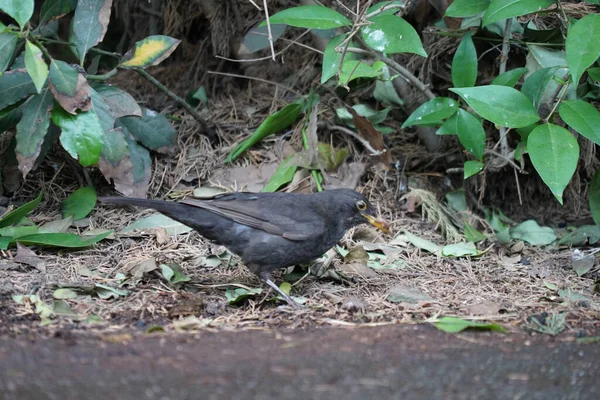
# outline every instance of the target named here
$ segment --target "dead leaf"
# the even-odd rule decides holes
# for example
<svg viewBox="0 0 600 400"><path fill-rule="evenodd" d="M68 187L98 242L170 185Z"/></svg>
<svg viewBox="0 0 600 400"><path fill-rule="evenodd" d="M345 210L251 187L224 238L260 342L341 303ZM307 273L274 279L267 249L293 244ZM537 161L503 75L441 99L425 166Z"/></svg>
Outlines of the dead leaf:
<svg viewBox="0 0 600 400"><path fill-rule="evenodd" d="M367 252L362 245L358 245L354 247L344 256L344 262L349 263L358 261L359 262L363 261L365 262L369 260L369 256Z"/></svg>
<svg viewBox="0 0 600 400"><path fill-rule="evenodd" d="M470 315L495 315L499 313L499 311L505 309L501 305L493 301L484 301L484 302L468 306L466 309Z"/></svg>
<svg viewBox="0 0 600 400"><path fill-rule="evenodd" d="M167 229L161 228L156 228L154 231L157 243L161 245L168 243L170 240L170 236L166 230Z"/></svg>
<svg viewBox="0 0 600 400"><path fill-rule="evenodd" d="M353 122L356 127L363 138L368 141L371 146L374 149L378 151L383 151L385 153L371 157L373 161L382 163L385 169L389 170L392 163L391 153L385 145L382 134L374 128L373 124L366 118L358 114L351 106L348 110L352 115Z"/></svg>
<svg viewBox="0 0 600 400"><path fill-rule="evenodd" d="M362 177L366 170L367 165L365 163L357 162L352 162L340 165L336 172L332 174L329 174L329 180L326 186L328 189L333 188L348 188L352 189L356 188L361 177Z"/></svg>
<svg viewBox="0 0 600 400"><path fill-rule="evenodd" d="M357 278L366 279L370 279L377 278L378 274L372 269L366 266L366 264L359 262L353 262L349 263L342 263L336 267L346 278L350 279Z"/></svg>
<svg viewBox="0 0 600 400"><path fill-rule="evenodd" d="M53 83L51 79L48 80L50 89L55 98L64 110L73 115L76 115L77 109L84 111L89 111L91 108L91 98L90 87L86 78L79 72L76 85L75 94L72 96L59 90Z"/></svg>
<svg viewBox="0 0 600 400"><path fill-rule="evenodd" d="M435 302L436 300L428 295L424 293L419 289L407 286L402 285L398 285L391 288L387 297L388 301L396 303L421 304Z"/></svg>
<svg viewBox="0 0 600 400"><path fill-rule="evenodd" d="M221 187L229 187L254 193L261 192L278 167L278 163L262 163L259 165L252 164L244 167L226 167L218 169L210 176L209 181Z"/></svg>
<svg viewBox="0 0 600 400"><path fill-rule="evenodd" d="M154 258L147 258L145 259L139 260L126 264L123 268L123 272L131 275L133 285L137 284L143 277L147 273L157 269L157 265Z"/></svg>
<svg viewBox="0 0 600 400"><path fill-rule="evenodd" d="M14 259L14 261L31 266L35 268L44 273L46 272L46 265L44 261L39 258L35 252L27 247L22 245L17 241L17 253Z"/></svg>
<svg viewBox="0 0 600 400"><path fill-rule="evenodd" d="M38 232L41 233L61 233L66 232L73 222L73 216L71 215L66 218L52 221L46 223L39 227Z"/></svg>

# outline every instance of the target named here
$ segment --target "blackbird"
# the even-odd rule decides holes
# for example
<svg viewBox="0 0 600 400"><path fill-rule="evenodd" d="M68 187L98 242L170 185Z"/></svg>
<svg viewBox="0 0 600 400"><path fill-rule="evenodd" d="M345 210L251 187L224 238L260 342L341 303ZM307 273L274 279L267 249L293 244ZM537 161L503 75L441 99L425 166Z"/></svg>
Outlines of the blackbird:
<svg viewBox="0 0 600 400"><path fill-rule="evenodd" d="M311 194L277 193L255 193L237 192L219 195L205 199L188 198L177 202L119 197L99 197L100 202L151 208L198 231L202 236L226 247L241 258L244 264L263 281L276 291L292 306L298 305L271 281L270 274L272 270L308 262L321 256L338 242L349 228L366 222L385 232L389 232L389 225L385 220L377 218L374 208L364 196L351 189L333 189Z"/></svg>

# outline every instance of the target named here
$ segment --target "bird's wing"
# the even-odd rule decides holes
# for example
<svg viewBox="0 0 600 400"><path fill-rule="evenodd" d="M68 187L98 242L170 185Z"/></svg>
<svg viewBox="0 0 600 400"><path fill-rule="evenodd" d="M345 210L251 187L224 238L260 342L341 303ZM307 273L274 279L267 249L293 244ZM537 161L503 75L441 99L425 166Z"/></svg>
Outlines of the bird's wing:
<svg viewBox="0 0 600 400"><path fill-rule="evenodd" d="M241 224L262 230L271 234L282 236L290 240L299 241L305 240L325 230L325 221L312 210L306 210L302 214L302 221L298 221L298 210L292 207L287 207L283 204L273 204L279 212L275 212L268 206L263 203L259 197L252 196L238 199L226 199L220 200L216 198L210 201L191 199L183 199L181 203L201 208Z"/></svg>

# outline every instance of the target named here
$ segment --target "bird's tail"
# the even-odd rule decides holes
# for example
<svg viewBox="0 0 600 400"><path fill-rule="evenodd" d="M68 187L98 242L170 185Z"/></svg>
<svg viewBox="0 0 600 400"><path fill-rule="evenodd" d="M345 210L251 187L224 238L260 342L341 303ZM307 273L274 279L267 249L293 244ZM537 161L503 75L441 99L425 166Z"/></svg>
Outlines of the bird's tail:
<svg viewBox="0 0 600 400"><path fill-rule="evenodd" d="M159 212L177 220L180 220L182 216L186 216L186 206L180 203L169 201L156 200L146 199L111 196L109 197L99 197L98 200L103 203L134 206L153 209L159 211Z"/></svg>

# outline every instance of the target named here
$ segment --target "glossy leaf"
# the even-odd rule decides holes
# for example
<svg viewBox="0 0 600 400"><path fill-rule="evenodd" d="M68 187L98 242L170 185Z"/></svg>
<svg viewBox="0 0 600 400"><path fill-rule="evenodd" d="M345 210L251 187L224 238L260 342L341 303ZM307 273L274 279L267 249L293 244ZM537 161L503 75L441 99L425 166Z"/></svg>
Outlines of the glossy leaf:
<svg viewBox="0 0 600 400"><path fill-rule="evenodd" d="M589 191L589 205L590 209L594 222L598 225L600 225L600 169L594 175L590 184Z"/></svg>
<svg viewBox="0 0 600 400"><path fill-rule="evenodd" d="M40 154L44 140L50 125L50 113L54 104L54 100L52 94L48 88L44 88L40 94L33 96L24 104L21 119L16 128L16 137L17 144L15 149L20 171L24 178L33 167Z"/></svg>
<svg viewBox="0 0 600 400"><path fill-rule="evenodd" d="M18 36L15 33L0 33L0 73L4 73L8 67L13 58L16 47L19 40Z"/></svg>
<svg viewBox="0 0 600 400"><path fill-rule="evenodd" d="M142 108L142 118L133 116L123 117L119 119L120 123L127 128L134 138L148 149L162 153L170 153L174 149L176 138L176 131L169 121L164 115L150 109Z"/></svg>
<svg viewBox="0 0 600 400"><path fill-rule="evenodd" d="M26 23L29 21L33 14L34 8L34 0L0 0L0 9L10 16L18 23L21 28L25 28Z"/></svg>
<svg viewBox="0 0 600 400"><path fill-rule="evenodd" d="M275 192L281 187L291 182L298 167L295 163L291 162L295 159L293 155L284 160L278 167L263 189L262 192Z"/></svg>
<svg viewBox="0 0 600 400"><path fill-rule="evenodd" d="M168 36L160 35L152 35L136 43L134 48L126 53L119 64L119 67L124 68L145 68L159 64L173 53L181 41Z"/></svg>
<svg viewBox="0 0 600 400"><path fill-rule="evenodd" d="M78 0L78 2L72 22L74 41L79 58L80 64L83 66L85 57L89 49L97 45L105 36L110 19L112 3L113 0Z"/></svg>
<svg viewBox="0 0 600 400"><path fill-rule="evenodd" d="M362 37L367 44L373 49L385 54L404 53L412 53L427 57L427 54L422 45L421 40L417 32L410 24L400 17L387 14L383 14L374 17L370 20L371 24L364 26L361 30Z"/></svg>
<svg viewBox="0 0 600 400"><path fill-rule="evenodd" d="M103 97L116 119L126 116L135 116L142 117L142 110L136 101L129 93L116 87L108 85L97 85L93 88Z"/></svg>
<svg viewBox="0 0 600 400"><path fill-rule="evenodd" d="M483 162L470 160L465 162L464 167L464 178L465 180L472 176L477 174L483 170L484 166Z"/></svg>
<svg viewBox="0 0 600 400"><path fill-rule="evenodd" d="M40 18L41 22L46 23L56 20L76 9L77 4L77 0L45 0L42 5L40 14Z"/></svg>
<svg viewBox="0 0 600 400"><path fill-rule="evenodd" d="M531 125L540 119L530 100L522 93L513 88L505 86L490 85L470 88L452 88L450 90L456 93L478 114L484 118L498 125L506 127L515 128L523 127Z"/></svg>
<svg viewBox="0 0 600 400"><path fill-rule="evenodd" d="M95 165L99 159L103 144L103 132L97 115L93 112L81 112L74 116L68 113L59 107L54 107L52 114L52 122L61 129L60 141L63 147L74 158L79 160L82 166L88 166Z"/></svg>
<svg viewBox="0 0 600 400"><path fill-rule="evenodd" d="M505 72L497 76L491 83L493 85L498 85L503 86L514 87L519 80L528 70L527 68L524 67L520 68L516 68Z"/></svg>
<svg viewBox="0 0 600 400"><path fill-rule="evenodd" d="M492 0L486 10L483 19L482 26L484 27L498 21L502 21L509 18L521 16L538 11L547 7L555 1L553 0Z"/></svg>
<svg viewBox="0 0 600 400"><path fill-rule="evenodd" d="M593 64L600 56L600 26L600 14L596 13L592 13L583 17L578 21L569 29L565 45L567 61L574 84L577 85L581 76L587 68Z"/></svg>
<svg viewBox="0 0 600 400"><path fill-rule="evenodd" d="M114 128L116 119L107 103L106 102L103 97L92 88L90 88L91 100L91 111L95 113L98 117L102 129L105 134L109 132Z"/></svg>
<svg viewBox="0 0 600 400"><path fill-rule="evenodd" d="M31 78L35 86L38 93L40 93L48 77L48 67L43 58L42 50L34 44L26 40L25 47L25 64L27 71Z"/></svg>
<svg viewBox="0 0 600 400"><path fill-rule="evenodd" d="M415 125L432 125L441 124L443 120L450 117L458 111L458 104L454 99L443 97L437 97L430 100L423 104L414 111L403 124L402 128Z"/></svg>
<svg viewBox="0 0 600 400"><path fill-rule="evenodd" d="M83 75L74 68L65 62L60 60L52 59L50 66L49 78L50 82L50 87L55 98L64 110L71 114L75 115L77 110L86 111L90 110L91 106L91 97L89 84Z"/></svg>
<svg viewBox="0 0 600 400"><path fill-rule="evenodd" d="M74 220L79 220L86 217L94 208L97 201L97 197L95 188L91 186L80 188L69 195L64 201L62 210L63 218L66 218L72 216Z"/></svg>
<svg viewBox="0 0 600 400"><path fill-rule="evenodd" d="M469 33L468 31L463 37L457 49L453 58L451 72L453 87L470 87L474 86L477 78L478 62L477 54L470 31Z"/></svg>
<svg viewBox="0 0 600 400"><path fill-rule="evenodd" d="M533 105L536 110L541 108L539 107L545 104L548 105L554 101L556 93L560 85L559 80L563 77L567 76L567 68L551 67L546 67L536 71L526 78L520 91L527 96L531 100Z"/></svg>
<svg viewBox="0 0 600 400"><path fill-rule="evenodd" d="M459 140L465 149L468 151L481 161L483 158L485 147L486 135L482 125L482 122L470 113L460 108L457 113L456 124L456 130Z"/></svg>
<svg viewBox="0 0 600 400"><path fill-rule="evenodd" d="M351 26L352 22L342 14L330 8L321 6L300 6L286 9L275 14L270 17L270 24L284 24L295 27L317 29L327 29L336 28L344 26ZM265 26L267 21L263 21L259 26Z"/></svg>
<svg viewBox="0 0 600 400"><path fill-rule="evenodd" d="M592 105L582 100L570 100L566 101L563 101L559 107L559 114L563 121L572 128L588 139L599 145L600 145L600 112Z"/></svg>
<svg viewBox="0 0 600 400"><path fill-rule="evenodd" d="M247 150L270 135L276 133L289 126L295 122L301 110L302 105L298 103L292 103L280 110L268 116L251 136L238 145L228 156L225 161L226 163L234 161L236 159Z"/></svg>
<svg viewBox="0 0 600 400"><path fill-rule="evenodd" d="M35 245L59 247L70 248L80 248L87 247L100 241L112 234L113 230L93 236L86 236L84 237L69 233L40 233L32 235L23 236L18 239L18 242L24 245Z"/></svg>
<svg viewBox="0 0 600 400"><path fill-rule="evenodd" d="M552 124L544 124L535 128L528 137L527 144L528 153L532 163L544 182L550 189L559 202L563 203L562 196L564 189L568 184L576 169L579 156L579 146L577 141L570 132L563 128Z"/></svg>
<svg viewBox="0 0 600 400"><path fill-rule="evenodd" d="M445 15L447 17L455 17L459 18L475 16L485 11L489 5L490 0L456 0L451 3L446 10Z"/></svg>
<svg viewBox="0 0 600 400"><path fill-rule="evenodd" d="M321 83L324 83L337 74L342 55L341 53L335 50L345 39L347 35L338 35L329 41L325 49L322 62L322 66ZM359 58L356 53L348 52L345 55L344 60L356 60Z"/></svg>
<svg viewBox="0 0 600 400"><path fill-rule="evenodd" d="M372 65L362 60L348 60L343 63L338 83L343 86L355 79L362 78L369 78L378 77L382 75L383 64L377 62Z"/></svg>
<svg viewBox="0 0 600 400"><path fill-rule="evenodd" d="M42 193L40 193L35 199L6 214L0 218L0 228L9 226L18 222L30 212L38 206L42 199Z"/></svg>

